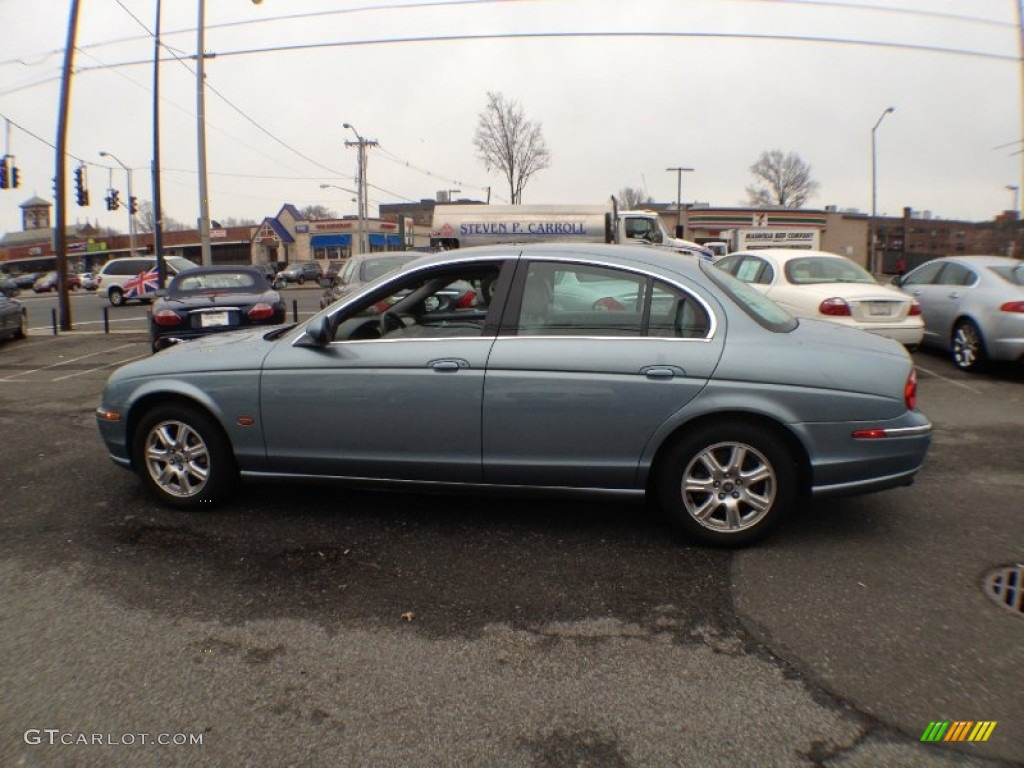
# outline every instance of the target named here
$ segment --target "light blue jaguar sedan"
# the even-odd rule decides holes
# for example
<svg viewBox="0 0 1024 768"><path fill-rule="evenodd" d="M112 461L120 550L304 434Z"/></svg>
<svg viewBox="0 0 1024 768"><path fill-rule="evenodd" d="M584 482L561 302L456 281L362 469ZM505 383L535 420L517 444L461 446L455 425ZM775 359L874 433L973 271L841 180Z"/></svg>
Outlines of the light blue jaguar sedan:
<svg viewBox="0 0 1024 768"><path fill-rule="evenodd" d="M182 343L112 373L97 411L98 426L113 461L136 472L159 500L176 507L196 509L227 496L242 478L335 479L341 482L450 490L485 490L651 497L685 536L718 546L744 546L765 537L802 500L885 490L912 483L926 457L932 425L916 407L916 373L906 350L895 341L831 323L794 318L744 283L703 261L638 246L541 244L464 249L419 258L332 304L304 323L265 331L231 332Z"/></svg>

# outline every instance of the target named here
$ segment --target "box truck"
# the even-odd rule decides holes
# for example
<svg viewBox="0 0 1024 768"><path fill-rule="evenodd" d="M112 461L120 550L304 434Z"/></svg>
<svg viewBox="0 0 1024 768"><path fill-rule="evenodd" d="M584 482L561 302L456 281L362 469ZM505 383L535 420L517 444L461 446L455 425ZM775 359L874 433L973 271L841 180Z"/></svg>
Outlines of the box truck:
<svg viewBox="0 0 1024 768"><path fill-rule="evenodd" d="M559 242L642 244L669 249L707 259L711 258L711 252L696 243L671 237L666 233L657 213L653 211L619 211L613 197L610 205L439 205L434 208L430 242L432 247L448 250L479 245L508 243Z"/></svg>

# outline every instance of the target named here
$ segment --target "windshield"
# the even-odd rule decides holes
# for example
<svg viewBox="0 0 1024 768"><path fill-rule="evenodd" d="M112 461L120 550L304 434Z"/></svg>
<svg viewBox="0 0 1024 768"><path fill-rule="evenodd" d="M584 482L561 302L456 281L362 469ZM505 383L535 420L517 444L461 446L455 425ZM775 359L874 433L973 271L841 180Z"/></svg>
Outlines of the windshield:
<svg viewBox="0 0 1024 768"><path fill-rule="evenodd" d="M192 270L176 277L170 286L169 293L176 295L189 294L233 292L260 292L266 288L266 282L263 278L258 282L255 274L245 271L234 272L214 271L209 272Z"/></svg>
<svg viewBox="0 0 1024 768"><path fill-rule="evenodd" d="M869 273L858 265L842 257L809 257L795 258L787 262L784 268L787 279L790 283L795 285L837 282L874 284L875 280Z"/></svg>
<svg viewBox="0 0 1024 768"><path fill-rule="evenodd" d="M797 327L797 321L781 307L768 299L757 290L707 261L701 261L700 266L704 273L720 288L747 314L765 328L778 332L788 332Z"/></svg>
<svg viewBox="0 0 1024 768"><path fill-rule="evenodd" d="M369 282L387 274L415 258L411 255L408 257L391 257L376 259L370 259L365 262L362 268L363 282Z"/></svg>

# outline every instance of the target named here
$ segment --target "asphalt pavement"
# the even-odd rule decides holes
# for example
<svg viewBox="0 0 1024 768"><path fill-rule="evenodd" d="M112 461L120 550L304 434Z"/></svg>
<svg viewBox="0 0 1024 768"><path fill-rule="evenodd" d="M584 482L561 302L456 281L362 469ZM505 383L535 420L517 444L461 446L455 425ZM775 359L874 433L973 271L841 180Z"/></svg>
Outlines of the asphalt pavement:
<svg viewBox="0 0 1024 768"><path fill-rule="evenodd" d="M967 377L936 356L921 355L921 407L936 424L935 445L919 482L908 489L812 506L759 548L733 553L686 545L644 505L362 492L325 485L248 484L236 500L201 514L169 511L146 497L137 478L108 461L92 417L105 378L114 367L149 352L144 333L102 335L79 331L0 345L0 594L0 765L417 765L983 766L1024 765L1023 622L982 595L981 578L990 567L1024 559L1019 438L1024 378L1017 371ZM995 720L997 725L985 743L920 743L924 729L935 720Z"/></svg>

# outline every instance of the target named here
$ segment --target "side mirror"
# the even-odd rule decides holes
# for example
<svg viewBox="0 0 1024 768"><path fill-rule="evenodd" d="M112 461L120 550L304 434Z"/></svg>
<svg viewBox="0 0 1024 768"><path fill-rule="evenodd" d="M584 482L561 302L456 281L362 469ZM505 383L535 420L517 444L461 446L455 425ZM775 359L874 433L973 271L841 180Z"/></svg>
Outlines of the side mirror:
<svg viewBox="0 0 1024 768"><path fill-rule="evenodd" d="M318 315L308 322L304 330L305 336L312 342L311 346L328 346L332 339L332 333L329 318L325 315Z"/></svg>

